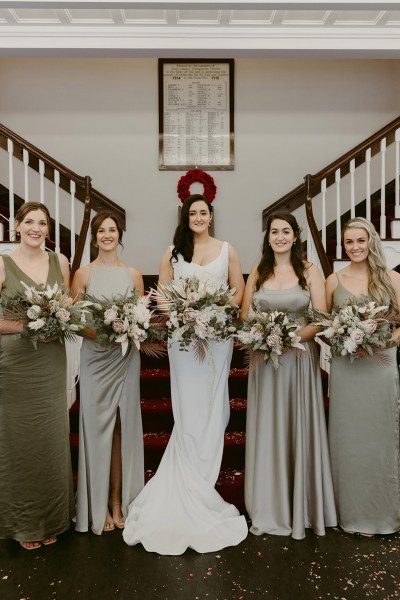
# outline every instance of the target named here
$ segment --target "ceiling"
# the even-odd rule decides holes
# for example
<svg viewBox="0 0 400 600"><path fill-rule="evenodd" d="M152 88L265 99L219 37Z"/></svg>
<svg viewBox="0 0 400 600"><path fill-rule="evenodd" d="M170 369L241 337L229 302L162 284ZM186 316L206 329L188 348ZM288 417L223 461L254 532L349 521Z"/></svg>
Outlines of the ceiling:
<svg viewBox="0 0 400 600"><path fill-rule="evenodd" d="M0 1L0 56L42 55L121 56L198 57L225 57L254 56L277 57L303 56L308 57L377 58L400 58L400 2L361 0L334 2L311 0L304 2L300 0L265 2L254 0L230 2L223 0L217 2L180 0L169 2L165 0L140 2L95 0L78 1L52 0Z"/></svg>

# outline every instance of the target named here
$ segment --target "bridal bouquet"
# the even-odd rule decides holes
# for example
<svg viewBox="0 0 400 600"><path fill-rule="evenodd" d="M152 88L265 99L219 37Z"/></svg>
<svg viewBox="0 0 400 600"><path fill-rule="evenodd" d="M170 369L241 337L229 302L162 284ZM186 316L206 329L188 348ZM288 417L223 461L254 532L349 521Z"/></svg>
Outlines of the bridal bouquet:
<svg viewBox="0 0 400 600"><path fill-rule="evenodd" d="M180 350L186 350L192 343L198 360L203 361L205 357L209 340L221 341L232 337L236 329L234 325L234 318L237 313L237 306L231 303L235 290L229 288L228 284L219 282L213 279L206 279L202 280L194 276L190 278L183 278L163 285L159 285L154 294L161 309L168 312L167 328L170 342L178 342Z"/></svg>
<svg viewBox="0 0 400 600"><path fill-rule="evenodd" d="M330 341L332 354L336 356L349 356L351 362L355 360L354 352L361 347L368 355L373 356L373 347L385 348L391 341L391 332L390 323L385 316L388 306L378 306L367 298L354 301L350 301L343 307L333 307L331 314L316 311L312 313L317 317L313 325L325 328L316 335L325 337Z"/></svg>
<svg viewBox="0 0 400 600"><path fill-rule="evenodd" d="M141 296L135 290L128 294L100 299L89 295L85 296L92 303L91 310L93 320L91 324L96 331L96 342L103 346L114 346L117 342L121 344L122 355L125 355L130 344L150 355L157 356L165 352L159 344L165 337L165 326L160 318L153 316L153 311L149 308L151 301L150 296Z"/></svg>
<svg viewBox="0 0 400 600"><path fill-rule="evenodd" d="M36 349L38 340L44 341L56 339L73 341L76 335L81 333L86 325L85 313L91 302L85 301L75 302L56 282L54 286L46 285L41 289L27 285L21 281L24 288L24 292L7 301L3 300L1 305L4 319L13 321L20 320L25 321L23 332L15 335L31 340Z"/></svg>
<svg viewBox="0 0 400 600"><path fill-rule="evenodd" d="M266 363L270 360L274 368L277 369L279 364L279 357L282 353L284 349L290 349L295 348L301 350L305 350L304 346L300 343L300 338L296 332L302 327L297 323L290 319L287 313L276 310L262 312L252 307L247 318L243 323L236 335L237 339L241 342L243 347L250 350L257 355L263 358Z"/></svg>

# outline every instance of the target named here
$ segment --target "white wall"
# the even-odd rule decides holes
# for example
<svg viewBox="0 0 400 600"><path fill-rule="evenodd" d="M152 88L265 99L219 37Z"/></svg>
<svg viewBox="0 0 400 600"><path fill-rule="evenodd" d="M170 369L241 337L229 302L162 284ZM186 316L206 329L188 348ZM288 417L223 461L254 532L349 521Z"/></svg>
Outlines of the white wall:
<svg viewBox="0 0 400 600"><path fill-rule="evenodd" d="M128 221L123 258L147 274L157 273L160 256L171 241L177 218L178 200L175 187L182 172L159 172L158 167L158 99L156 59L52 58L0 58L0 121L80 174L93 176L93 186L126 208ZM257 257L262 238L261 213L263 208L300 183L307 172L316 172L399 115L400 61L340 60L236 59L235 64L235 172L212 172L218 188L215 204L217 237L229 240L236 248L241 258L244 271L248 272Z"/></svg>

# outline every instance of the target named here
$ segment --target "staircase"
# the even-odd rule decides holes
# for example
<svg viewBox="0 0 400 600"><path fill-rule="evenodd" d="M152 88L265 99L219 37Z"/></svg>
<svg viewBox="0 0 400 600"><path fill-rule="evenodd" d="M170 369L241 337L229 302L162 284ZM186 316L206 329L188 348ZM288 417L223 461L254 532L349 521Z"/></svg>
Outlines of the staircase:
<svg viewBox="0 0 400 600"><path fill-rule="evenodd" d="M268 206L263 212L263 220L264 228L269 215L282 210L293 212L306 231L308 260L318 264L326 277L334 270L342 267L343 250L341 243L341 230L344 223L349 217L362 216L373 221L381 237L389 267L393 267L400 263L400 117L394 120L338 159L314 175L307 174L301 184L284 196Z"/></svg>
<svg viewBox="0 0 400 600"><path fill-rule="evenodd" d="M149 480L156 471L169 439L173 426L173 419L171 403L169 367L167 354L162 359L149 357L141 353L141 403L144 437L145 480ZM226 501L234 504L239 510L244 511L244 474L247 370L244 366L244 353L237 346L234 350L229 379L229 387L231 416L225 435L225 442L221 470L216 486L219 492ZM79 421L79 400L76 400L70 411L70 434L72 463L75 483L77 474L79 437L78 433Z"/></svg>
<svg viewBox="0 0 400 600"><path fill-rule="evenodd" d="M80 265L83 255L85 264L90 261L90 248L88 230L92 213L101 210L110 210L119 216L122 225L125 229L125 210L91 186L91 178L87 176L80 176L14 132L0 124L0 182L2 186L2 193L0 211L0 252L9 251L14 242L14 217L19 206L23 202L35 200L47 205L53 218L53 228L54 242L47 248L56 252L65 251L70 258L72 275ZM68 230L70 239L67 251L61 244L63 234L65 239Z"/></svg>

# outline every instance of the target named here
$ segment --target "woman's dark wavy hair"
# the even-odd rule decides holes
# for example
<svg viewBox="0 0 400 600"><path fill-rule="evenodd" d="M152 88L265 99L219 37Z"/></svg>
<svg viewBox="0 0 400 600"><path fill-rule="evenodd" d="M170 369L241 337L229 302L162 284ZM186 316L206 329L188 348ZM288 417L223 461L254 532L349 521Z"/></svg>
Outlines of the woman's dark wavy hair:
<svg viewBox="0 0 400 600"><path fill-rule="evenodd" d="M211 215L213 214L213 209L211 204L207 198L200 194L193 194L187 198L182 207L181 211L180 222L176 229L174 234L172 255L170 260L174 259L176 262L178 259L178 254L181 254L186 262L191 262L194 250L194 235L189 226L189 212L193 203L200 201L202 201L206 204Z"/></svg>
<svg viewBox="0 0 400 600"><path fill-rule="evenodd" d="M108 218L112 219L115 223L119 235L118 244L122 245L123 229L119 219L117 215L110 211L100 211L92 218L91 225L91 241L92 245L96 246L96 240L98 231L104 221Z"/></svg>
<svg viewBox="0 0 400 600"><path fill-rule="evenodd" d="M286 221L292 229L296 237L296 240L291 249L291 263L297 276L302 289L307 289L307 282L304 274L306 266L302 256L302 244L300 235L302 230L299 226L295 217L291 213L282 212L270 215L268 219L262 249L262 256L257 269L258 275L256 282L256 290L260 289L261 285L268 279L273 276L275 263L274 253L269 243L269 236L272 222L276 219Z"/></svg>

